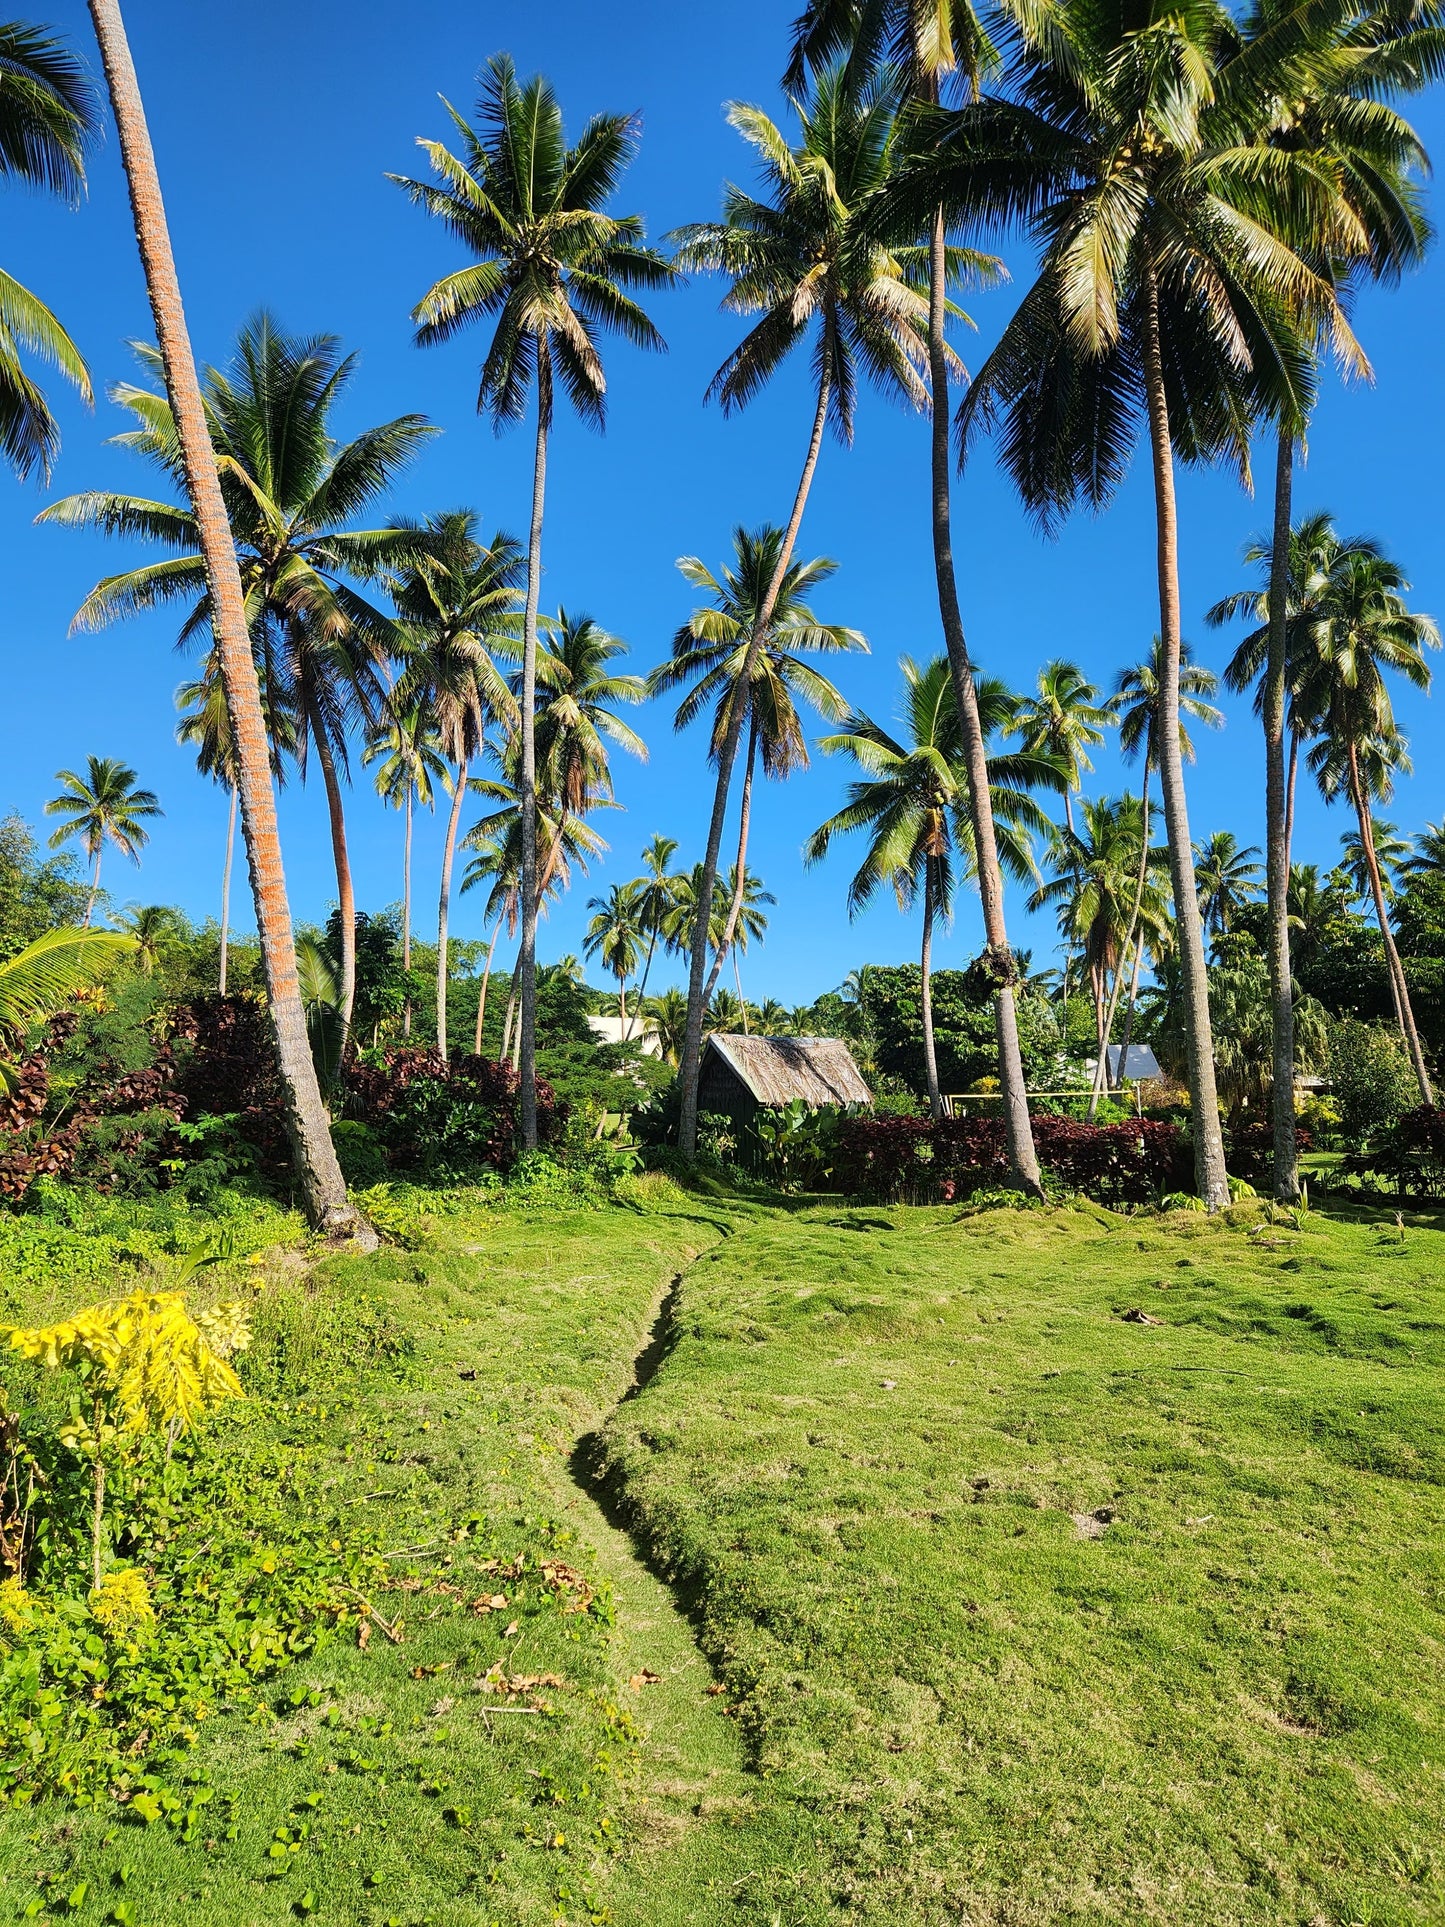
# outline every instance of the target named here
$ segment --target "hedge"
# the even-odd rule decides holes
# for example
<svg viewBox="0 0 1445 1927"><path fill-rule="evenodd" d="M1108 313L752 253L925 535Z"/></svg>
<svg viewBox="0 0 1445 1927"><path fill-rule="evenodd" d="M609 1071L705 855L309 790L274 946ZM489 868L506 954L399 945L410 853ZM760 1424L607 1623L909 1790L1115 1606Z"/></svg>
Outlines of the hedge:
<svg viewBox="0 0 1445 1927"><path fill-rule="evenodd" d="M841 1122L833 1165L834 1185L848 1194L887 1200L910 1198L945 1201L1010 1181L1007 1140L1003 1118L968 1117L937 1120L860 1116ZM1148 1121L1095 1125L1060 1117L1040 1115L1033 1118L1034 1138L1041 1164L1061 1184L1107 1203L1147 1203L1162 1193L1189 1188L1192 1176L1184 1135L1176 1124Z"/></svg>

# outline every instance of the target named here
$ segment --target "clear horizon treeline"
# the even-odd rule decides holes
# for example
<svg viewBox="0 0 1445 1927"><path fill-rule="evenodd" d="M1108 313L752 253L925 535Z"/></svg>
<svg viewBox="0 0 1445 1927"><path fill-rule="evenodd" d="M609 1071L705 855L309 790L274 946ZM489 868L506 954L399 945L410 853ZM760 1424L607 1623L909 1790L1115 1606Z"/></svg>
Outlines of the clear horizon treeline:
<svg viewBox="0 0 1445 1927"><path fill-rule="evenodd" d="M951 904L954 849L979 889L986 945L972 968L993 999L1010 1164L1024 1189L1040 1188L1018 1033L1002 879L1037 874L1028 836L1049 836L1055 876L1035 896L1064 906L1102 839L1128 844L1128 802L1072 814L1081 757L1107 709L1070 663L1052 663L1021 700L970 658L951 543L953 470L990 433L1026 510L1046 526L1112 496L1143 439L1154 479L1160 616L1155 652L1114 695L1144 778L1134 809L1135 880L1120 953L1089 960L1102 1042L1146 947L1178 968L1198 1192L1212 1208L1227 1202L1201 892L1184 784L1191 692L1178 589L1177 462L1248 462L1256 442L1274 451L1274 537L1254 552L1263 580L1210 613L1255 623L1230 668L1234 687L1257 685L1266 751L1266 892L1274 1043L1275 1191L1296 1194L1288 848L1298 763L1354 809L1396 1016L1427 1105L1433 1090L1387 912L1373 823L1408 755L1389 700L1392 674L1427 687L1435 624L1406 608L1404 576L1379 550L1292 515L1293 466L1325 362L1367 367L1346 315L1353 284L1398 279L1427 246L1422 146L1394 103L1439 78L1445 47L1439 15L1335 0L1308 11L1140 8L1108 17L1068 0L1044 22L1011 0L979 12L933 0L811 0L796 22L785 72L799 137L749 105L729 109L756 162L758 192L729 187L721 214L649 245L640 216L610 211L638 136L627 115L595 115L571 144L553 91L498 54L483 69L474 117L452 110L453 146L422 139L428 178L391 178L470 255L412 309L423 346L480 323L487 331L477 407L499 429L532 420L534 485L525 545L458 511L374 527L372 510L434 428L408 414L337 446L327 418L354 365L333 338L288 338L263 311L243 332L231 364L196 377L119 5L91 0L159 334L142 382L114 390L138 423L126 439L182 498L83 493L50 505L40 519L153 543L165 557L98 583L76 617L86 627L175 600L204 664L182 721L203 770L227 784L247 840L266 977L304 1189L317 1221L353 1224L298 1040L300 1003L270 787L316 760L326 794L337 877L341 1021L354 998L356 925L344 793L357 744L407 818L404 939L410 944L411 815L440 788L450 793L438 910L437 1033L445 1051L448 921L457 844L496 924L516 933L523 1144L534 1144L536 927L541 908L602 845L588 817L613 802L610 747L646 754L618 706L685 685L677 726L707 715L715 795L691 921L679 1136L692 1153L703 1015L765 894L746 866L755 774L780 777L808 761L798 702L843 727L823 744L861 767L848 804L810 843L869 826L873 841L853 899L880 883L922 901L924 980L933 923ZM707 391L728 412L744 408L795 349L809 352L814 401L785 523L737 533L729 565L679 564L706 598L647 681L614 667L622 646L586 616L539 609L550 435L559 401L601 427L607 403L601 340L663 346L640 301L684 270L720 276L746 330ZM934 738L903 743L858 713L809 657L865 647L856 632L819 622L805 596L834 566L797 560L797 543L828 432L850 441L862 375L929 417L930 517L944 654L906 677L909 732L931 687ZM36 29L7 26L6 171L73 195L97 113L74 56ZM1001 340L969 382L946 339L957 293L1000 277L983 243L1014 225L1036 244L1036 272ZM0 437L17 472L50 468L55 428L11 341L0 354ZM121 783L111 819L136 848L146 794L125 767L96 759L61 798L99 873L96 782ZM80 386L89 380L58 320L25 291L24 337ZM596 904L591 942L624 993L632 937L618 894ZM728 815L737 807L736 858L717 898ZM1032 792L1062 791L1066 822L1049 825ZM1151 836L1150 772L1162 793L1163 861ZM465 829L467 795L488 807Z"/></svg>

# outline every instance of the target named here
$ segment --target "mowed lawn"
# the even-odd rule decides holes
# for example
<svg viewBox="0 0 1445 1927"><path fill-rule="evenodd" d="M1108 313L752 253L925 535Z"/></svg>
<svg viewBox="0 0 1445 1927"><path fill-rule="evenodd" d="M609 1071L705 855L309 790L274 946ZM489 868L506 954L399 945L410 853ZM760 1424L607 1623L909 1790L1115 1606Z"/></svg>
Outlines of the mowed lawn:
<svg viewBox="0 0 1445 1927"><path fill-rule="evenodd" d="M1445 1921L1445 1233L1426 1224L1312 1214L1299 1236L1240 1209L1218 1224L1198 1216L814 1207L755 1219L693 1263L678 1292L673 1346L651 1383L610 1421L604 1446L611 1488L690 1608L773 1800L808 1818L806 1853L764 1869L727 1909L699 1904L698 1920L888 1919L901 1923L1369 1923Z"/></svg>

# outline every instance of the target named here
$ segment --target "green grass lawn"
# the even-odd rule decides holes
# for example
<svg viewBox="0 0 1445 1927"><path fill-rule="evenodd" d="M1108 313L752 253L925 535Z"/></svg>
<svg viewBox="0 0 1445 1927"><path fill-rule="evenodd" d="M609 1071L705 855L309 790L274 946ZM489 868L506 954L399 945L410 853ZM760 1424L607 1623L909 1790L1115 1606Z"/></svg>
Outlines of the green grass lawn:
<svg viewBox="0 0 1445 1927"><path fill-rule="evenodd" d="M263 1927L297 1917L360 1927L611 1922L620 1927L796 1927L847 1919L1021 1927L1025 1922L1402 1925L1445 1920L1445 1737L1441 1695L1445 1231L1316 1211L1301 1234L1175 1215L763 1206L640 1185L635 1208L499 1210L457 1198L402 1250L315 1263L279 1213L253 1229L269 1255L204 1283L211 1297L257 1283L257 1344L242 1370L251 1396L207 1432L202 1459L258 1507L258 1533L280 1561L355 1541L392 1556L372 1603L403 1643L346 1619L330 1642L203 1723L186 1766L211 1797L191 1827L50 1801L0 1810L0 1919L82 1917L160 1927ZM163 1240L95 1238L86 1249L31 1233L5 1260L5 1317L40 1320L166 1265ZM496 1672L536 1684L499 1696ZM255 1469L284 1469L261 1497Z"/></svg>

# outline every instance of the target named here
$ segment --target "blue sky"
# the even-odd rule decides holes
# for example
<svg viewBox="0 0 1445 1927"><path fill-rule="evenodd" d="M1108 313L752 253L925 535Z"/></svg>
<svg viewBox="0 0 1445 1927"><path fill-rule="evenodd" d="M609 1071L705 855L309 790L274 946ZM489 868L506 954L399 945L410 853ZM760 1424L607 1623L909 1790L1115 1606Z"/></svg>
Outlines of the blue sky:
<svg viewBox="0 0 1445 1927"><path fill-rule="evenodd" d="M715 212L723 182L748 168L722 104L737 97L782 111L776 85L794 0L737 0L724 10L646 0L555 0L545 11L416 0L401 10L364 0L131 1L127 9L198 355L223 360L239 323L263 303L292 331L333 331L361 355L341 431L420 409L444 430L396 490L395 506L412 514L475 504L489 525L525 530L530 449L525 430L497 440L473 412L481 334L426 353L412 346L408 308L459 256L383 176L421 168L415 137L449 131L438 93L470 106L477 67L499 48L552 77L574 129L595 109L637 111L643 138L618 206L644 213L651 235ZM802 360L743 416L726 421L701 396L739 325L718 312L719 287L699 281L653 302L669 355L609 349L610 425L602 438L564 419L554 443L545 555L544 606L584 609L629 642L639 671L658 660L691 604L674 558L725 559L734 523L784 518L811 415ZM132 762L167 810L137 875L111 856L106 880L120 897L215 911L225 803L173 741L174 618L157 617L70 639L68 620L92 583L137 552L31 522L48 495L0 477L1 636L10 719L0 804L37 820L57 770L96 752ZM982 667L1023 687L1051 655L1070 655L1101 683L1143 652L1156 625L1150 493L1142 464L1105 517L1078 517L1054 543L1032 532L985 448L956 490L955 541L969 640ZM1357 318L1377 380L1325 393L1296 500L1382 539L1413 576L1416 606L1445 615L1438 449L1445 416L1445 362L1438 350L1445 266L1439 257L1397 291L1366 296ZM883 717L893 713L900 653L926 657L941 648L927 531L925 422L868 395L853 448L826 447L801 546L841 564L818 607L867 634L873 654L838 665L849 699ZM125 342L150 330L113 135L105 139L80 212L12 193L5 203L5 266L50 302L81 342L102 395L92 415L57 392L65 446L49 492L153 485L136 460L105 444L125 423L102 390L131 371ZM917 932L887 901L850 926L844 906L848 850L806 872L799 845L840 799L846 771L824 758L758 796L752 862L779 898L764 951L745 967L749 992L796 1002L838 982L857 962L911 959ZM599 823L613 849L544 927L543 955L579 948L589 894L637 871L637 853L655 830L679 838L686 861L700 855L710 797L700 735L676 736L662 704L633 717L653 750L647 766L618 761L619 810ZM1185 628L1203 661L1221 667L1230 643L1203 628L1202 609L1241 580L1240 547L1269 515L1229 474L1186 475L1181 486ZM1189 792L1195 837L1224 826L1258 842L1263 822L1259 737L1246 703L1230 701L1228 729L1204 742ZM287 876L298 917L324 917L334 890L320 783L288 787L282 814ZM359 903L377 908L400 897L401 826L361 781L350 810ZM1438 701L1400 693L1417 769L1388 814L1408 830L1445 815ZM1303 795L1297 856L1330 864L1347 821ZM443 825L423 820L417 837L417 928L427 928ZM87 14L80 0L52 0L39 12L92 58ZM966 900L938 962L963 963L980 945L977 902ZM1016 288L977 298L975 359L1007 319ZM1052 921L1027 918L1017 889L1008 906L1015 941L1053 948ZM1416 103L1427 145L1441 145L1442 107ZM1089 787L1115 792L1125 779L1108 752ZM477 935L473 902L463 899L458 935ZM1027 254L1003 249L1021 282Z"/></svg>

